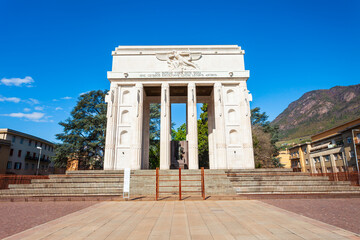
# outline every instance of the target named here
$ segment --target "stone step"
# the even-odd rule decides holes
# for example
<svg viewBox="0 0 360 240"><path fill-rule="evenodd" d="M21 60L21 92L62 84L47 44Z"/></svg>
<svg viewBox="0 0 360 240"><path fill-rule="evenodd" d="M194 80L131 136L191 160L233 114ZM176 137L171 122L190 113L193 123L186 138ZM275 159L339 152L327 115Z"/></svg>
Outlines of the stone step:
<svg viewBox="0 0 360 240"><path fill-rule="evenodd" d="M227 173L294 173L292 169L290 168L260 168L256 169L232 169L222 170L225 171ZM295 173L299 173L301 172L297 172Z"/></svg>
<svg viewBox="0 0 360 240"><path fill-rule="evenodd" d="M80 178L89 178L93 179L102 178L123 178L123 175L115 174L106 174L101 175L89 174L90 175L84 174L75 174L73 175L49 175L49 178L52 179L63 179Z"/></svg>
<svg viewBox="0 0 360 240"><path fill-rule="evenodd" d="M321 186L338 185L342 185L349 186L350 184L349 182L343 181L336 182L330 181L253 181L249 180L251 181L237 181L232 183L234 187L249 186Z"/></svg>
<svg viewBox="0 0 360 240"><path fill-rule="evenodd" d="M119 184L120 183L34 183L32 184L10 184L9 187L11 189L32 189L51 188L121 188L123 187L123 183Z"/></svg>
<svg viewBox="0 0 360 240"><path fill-rule="evenodd" d="M111 178L63 178L43 179L32 179L31 182L32 184L41 183L123 183L123 178L113 177Z"/></svg>
<svg viewBox="0 0 360 240"><path fill-rule="evenodd" d="M12 189L2 190L2 192L1 196L10 195L21 195L19 196L28 195L40 195L45 194L49 195L54 194L54 195L61 194L59 195L77 194L81 194L85 195L90 194L99 194L97 195L106 194L114 194L114 195L123 193L122 189L118 188L64 188L49 188L47 189Z"/></svg>
<svg viewBox="0 0 360 240"><path fill-rule="evenodd" d="M237 193L247 193L260 192L258 193L265 192L330 192L328 193L335 191L359 191L360 193L360 189L359 187L351 186L253 186L251 187L235 187Z"/></svg>
<svg viewBox="0 0 360 240"><path fill-rule="evenodd" d="M235 181L297 181L308 181L325 180L329 180L329 178L324 176L315 177L307 176L239 176L235 177L228 177L232 182Z"/></svg>
<svg viewBox="0 0 360 240"><path fill-rule="evenodd" d="M66 171L66 175L75 175L79 174L94 175L100 175L115 174L122 175L124 174L124 170L77 170L75 171ZM133 169L130 173L134 173Z"/></svg>
<svg viewBox="0 0 360 240"><path fill-rule="evenodd" d="M356 196L360 197L360 191L337 191L325 192L321 191L303 192L290 192L276 191L272 191L270 192L257 192L245 193L241 193L237 192L237 195L270 195L274 194L279 195L295 195L293 196L300 195L318 195L316 194L322 195L327 194L332 196L337 194L339 195L344 197L344 194L347 194Z"/></svg>

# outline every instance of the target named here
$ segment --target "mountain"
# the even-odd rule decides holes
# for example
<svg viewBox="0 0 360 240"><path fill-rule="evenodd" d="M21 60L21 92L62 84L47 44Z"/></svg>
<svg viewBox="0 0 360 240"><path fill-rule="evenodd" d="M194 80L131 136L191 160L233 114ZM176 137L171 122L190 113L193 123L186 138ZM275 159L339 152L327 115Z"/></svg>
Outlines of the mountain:
<svg viewBox="0 0 360 240"><path fill-rule="evenodd" d="M315 134L354 119L360 117L360 84L356 85L348 86L336 86L330 89L309 91L297 100L289 104L289 106L278 116L273 120L271 124L279 126L280 134L281 139L286 140Z"/></svg>

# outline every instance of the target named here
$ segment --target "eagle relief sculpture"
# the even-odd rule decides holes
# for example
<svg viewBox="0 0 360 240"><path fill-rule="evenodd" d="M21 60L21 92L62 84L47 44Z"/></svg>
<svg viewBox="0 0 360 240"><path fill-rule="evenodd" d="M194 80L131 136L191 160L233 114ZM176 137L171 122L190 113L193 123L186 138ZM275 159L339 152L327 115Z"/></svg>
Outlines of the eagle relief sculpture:
<svg viewBox="0 0 360 240"><path fill-rule="evenodd" d="M187 52L171 51L173 52L157 53L156 54L157 59L161 60L162 61L166 61L170 70L175 71L194 70L198 69L198 67L193 61L199 60L201 57L201 53L199 52Z"/></svg>

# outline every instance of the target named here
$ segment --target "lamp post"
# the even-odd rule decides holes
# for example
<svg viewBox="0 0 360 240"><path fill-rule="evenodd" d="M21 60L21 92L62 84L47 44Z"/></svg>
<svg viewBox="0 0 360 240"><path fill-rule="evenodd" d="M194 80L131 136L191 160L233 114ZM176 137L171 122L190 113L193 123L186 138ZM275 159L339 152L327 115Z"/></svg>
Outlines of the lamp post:
<svg viewBox="0 0 360 240"><path fill-rule="evenodd" d="M38 147L36 148L40 150L38 161L36 175L38 175L39 168L40 164L41 153L42 149L41 147Z"/></svg>
<svg viewBox="0 0 360 240"><path fill-rule="evenodd" d="M356 146L355 142L354 131L360 131L360 129L352 129L352 137L354 150L356 165L357 169L358 181L359 186L360 184L360 178L359 165L357 155Z"/></svg>

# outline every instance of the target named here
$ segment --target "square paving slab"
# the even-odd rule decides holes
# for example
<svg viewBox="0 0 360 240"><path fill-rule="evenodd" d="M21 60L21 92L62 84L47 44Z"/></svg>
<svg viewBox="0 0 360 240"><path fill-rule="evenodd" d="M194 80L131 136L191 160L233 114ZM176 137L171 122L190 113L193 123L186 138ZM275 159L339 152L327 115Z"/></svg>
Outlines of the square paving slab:
<svg viewBox="0 0 360 240"><path fill-rule="evenodd" d="M312 219L254 200L243 200L241 201L171 201L157 202L153 201L141 202L103 202L38 226L5 239L98 239L200 239L317 239L360 239L359 235L331 225Z"/></svg>

